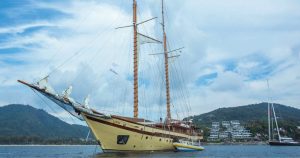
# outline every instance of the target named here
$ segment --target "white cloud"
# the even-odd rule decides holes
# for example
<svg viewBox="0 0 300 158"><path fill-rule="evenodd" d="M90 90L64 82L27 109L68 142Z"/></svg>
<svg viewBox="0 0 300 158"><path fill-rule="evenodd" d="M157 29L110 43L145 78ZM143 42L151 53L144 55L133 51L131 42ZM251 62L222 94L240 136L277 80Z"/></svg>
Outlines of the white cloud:
<svg viewBox="0 0 300 158"><path fill-rule="evenodd" d="M10 27L0 28L0 35L1 33L4 34L9 34L22 33L27 29L33 28L36 27L45 27L54 26L54 25L48 22L42 22L41 20L41 22L26 24L25 24L18 26Z"/></svg>
<svg viewBox="0 0 300 158"><path fill-rule="evenodd" d="M221 1L196 1L188 0L186 1L167 1L167 29L169 46L173 49L185 46L181 56L171 63L172 89L171 93L174 107L173 112L176 117L176 110L182 116L188 115L185 111L190 105L193 110L189 113L196 114L206 112L224 106L235 106L259 102L267 100L266 78L270 79L273 98L277 102L300 108L299 95L298 90L300 86L299 76L300 62L299 47L300 24L297 20L300 14L298 1L243 1L237 0ZM69 3L38 3L32 6L41 8L54 9L69 15L60 19L30 23L18 26L0 29L0 33L22 33L28 28L40 26L48 26L31 34L18 35L6 43L0 43L0 48L26 48L24 53L0 55L0 59L11 58L28 62L24 65L5 65L4 69L0 69L0 82L4 83L0 88L1 96L0 103L5 104L17 102L15 96L16 90L20 100L38 105L42 103L24 88L14 89L17 84L15 79L24 79L30 81L41 78L61 64L67 59L72 58L50 76L50 81L59 92L70 85L75 86L72 96L80 101L87 95L91 94L91 106L98 109L132 116L132 82L129 77L132 73L132 32L131 28L119 30L113 28L131 24L130 3L87 1L73 1ZM150 115L147 109L154 111L157 116L163 115L158 111L163 109L164 91L162 78L157 74L163 74L162 57L150 57L146 54L161 52L159 46L142 46L140 57L142 81L140 91L142 116ZM156 1L149 1L149 5L145 2L139 2L144 10L140 10L140 21L156 16L160 16L159 5ZM161 37L160 26L152 22L139 27L141 31L152 36ZM195 83L199 77L217 72L217 77L211 80L210 84L200 87ZM180 81L175 70L183 69L184 85L174 84ZM188 87L189 93L188 98L181 95L183 87ZM108 70L112 68L117 71L118 75L113 74ZM146 78L151 82L151 86L147 87ZM71 57L78 52L74 58ZM9 97L14 99L4 99Z"/></svg>

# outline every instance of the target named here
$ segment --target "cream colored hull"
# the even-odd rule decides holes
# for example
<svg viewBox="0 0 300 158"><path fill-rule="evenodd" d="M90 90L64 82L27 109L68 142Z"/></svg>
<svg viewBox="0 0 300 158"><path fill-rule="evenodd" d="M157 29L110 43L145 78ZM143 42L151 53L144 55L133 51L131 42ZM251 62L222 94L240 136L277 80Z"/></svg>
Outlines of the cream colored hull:
<svg viewBox="0 0 300 158"><path fill-rule="evenodd" d="M105 152L107 151L111 152L112 151L160 151L175 150L175 147L173 145L173 141L172 136L180 137L184 138L188 138L189 136L184 134L172 132L165 130L160 129L146 126L126 121L116 118L112 118L108 119L90 116L83 114L84 118L91 129L94 135L99 142L103 151ZM118 144L117 139L118 135L128 135L129 138L126 144Z"/></svg>

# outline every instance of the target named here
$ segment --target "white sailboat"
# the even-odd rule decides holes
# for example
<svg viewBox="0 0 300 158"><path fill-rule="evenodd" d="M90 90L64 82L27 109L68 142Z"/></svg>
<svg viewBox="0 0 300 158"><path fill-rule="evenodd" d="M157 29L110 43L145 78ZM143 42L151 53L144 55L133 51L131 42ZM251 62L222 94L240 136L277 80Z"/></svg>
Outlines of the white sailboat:
<svg viewBox="0 0 300 158"><path fill-rule="evenodd" d="M269 98L268 105L268 135L269 139L268 141L269 145L282 146L300 146L300 143L293 140L292 138L288 137L282 137L280 134L280 130L278 126L277 118L274 107L274 103L270 103L270 99ZM275 138L274 137L273 120L274 120L276 128L277 139ZM270 89L269 86L269 82L267 79L268 90Z"/></svg>

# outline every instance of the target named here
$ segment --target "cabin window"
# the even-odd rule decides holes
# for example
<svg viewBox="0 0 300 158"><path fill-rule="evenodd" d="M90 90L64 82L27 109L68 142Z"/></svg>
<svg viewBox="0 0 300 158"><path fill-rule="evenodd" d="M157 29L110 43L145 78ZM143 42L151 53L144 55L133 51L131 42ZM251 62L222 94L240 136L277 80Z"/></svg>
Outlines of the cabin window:
<svg viewBox="0 0 300 158"><path fill-rule="evenodd" d="M129 135L118 135L117 138L117 144L126 144L129 138Z"/></svg>

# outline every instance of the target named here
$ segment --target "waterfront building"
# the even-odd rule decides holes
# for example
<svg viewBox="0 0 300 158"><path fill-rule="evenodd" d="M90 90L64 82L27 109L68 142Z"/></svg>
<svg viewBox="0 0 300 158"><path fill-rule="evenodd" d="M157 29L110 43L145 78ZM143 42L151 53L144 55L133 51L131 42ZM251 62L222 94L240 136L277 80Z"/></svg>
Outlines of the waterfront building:
<svg viewBox="0 0 300 158"><path fill-rule="evenodd" d="M250 131L250 130L245 129L245 127L240 124L239 120L233 120L231 121L222 121L221 124L218 122L212 122L212 126L211 128L210 135L208 138L209 141L222 141L227 140L236 141L243 140L247 140L252 138L252 134Z"/></svg>

